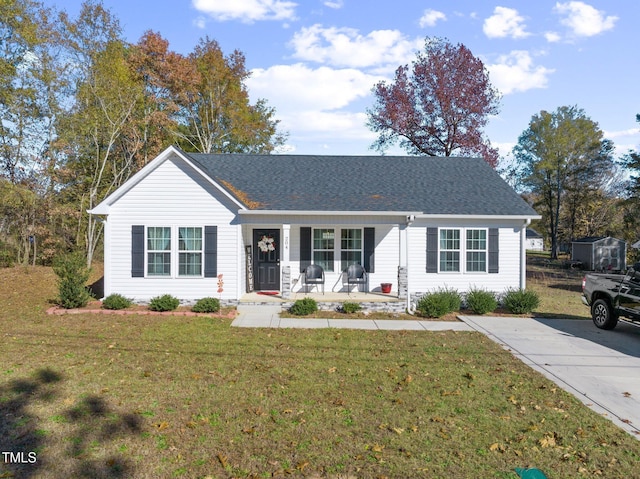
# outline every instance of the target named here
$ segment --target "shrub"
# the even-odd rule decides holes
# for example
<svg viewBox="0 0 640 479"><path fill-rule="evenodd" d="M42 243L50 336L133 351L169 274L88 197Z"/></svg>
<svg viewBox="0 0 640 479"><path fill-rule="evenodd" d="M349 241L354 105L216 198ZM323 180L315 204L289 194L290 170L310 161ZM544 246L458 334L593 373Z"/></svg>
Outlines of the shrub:
<svg viewBox="0 0 640 479"><path fill-rule="evenodd" d="M360 304L353 302L344 302L341 307L341 311L344 313L348 314L355 313L361 310L362 308Z"/></svg>
<svg viewBox="0 0 640 479"><path fill-rule="evenodd" d="M438 318L452 312L459 310L461 305L461 297L457 290L445 288L425 295L419 300L416 307L420 315L427 317Z"/></svg>
<svg viewBox="0 0 640 479"><path fill-rule="evenodd" d="M220 303L219 299L210 297L206 297L198 300L195 305L191 309L192 311L198 313L214 313L220 311Z"/></svg>
<svg viewBox="0 0 640 479"><path fill-rule="evenodd" d="M507 291L503 299L503 304L507 310L515 314L527 314L532 312L539 304L539 298L536 292L528 290L509 288Z"/></svg>
<svg viewBox="0 0 640 479"><path fill-rule="evenodd" d="M152 298L149 304L149 309L153 311L161 312L168 311L172 311L176 309L180 304L178 299L171 295L165 294L166 295L159 296Z"/></svg>
<svg viewBox="0 0 640 479"><path fill-rule="evenodd" d="M466 295L466 299L467 307L476 314L481 315L495 310L498 304L494 293L493 292L481 289L472 288Z"/></svg>
<svg viewBox="0 0 640 479"><path fill-rule="evenodd" d="M307 297L296 301L290 308L290 312L295 315L302 316L312 314L318 310L317 302L314 299Z"/></svg>
<svg viewBox="0 0 640 479"><path fill-rule="evenodd" d="M115 310L119 310L128 308L132 305L132 301L120 294L115 293L106 297L102 302L102 306L104 309Z"/></svg>
<svg viewBox="0 0 640 479"><path fill-rule="evenodd" d="M86 306L91 297L85 285L90 275L90 271L88 267L87 269L85 256L80 253L72 253L56 258L53 269L58 278L58 283L59 295L57 301L60 306L68 309Z"/></svg>

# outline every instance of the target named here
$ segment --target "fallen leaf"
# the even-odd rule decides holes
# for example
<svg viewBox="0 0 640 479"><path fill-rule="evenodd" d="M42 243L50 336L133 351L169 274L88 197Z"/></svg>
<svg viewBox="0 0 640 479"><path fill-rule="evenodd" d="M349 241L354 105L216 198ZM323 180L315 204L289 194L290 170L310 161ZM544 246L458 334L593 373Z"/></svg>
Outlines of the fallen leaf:
<svg viewBox="0 0 640 479"><path fill-rule="evenodd" d="M168 428L169 426L169 424L167 422L163 421L161 422L152 424L158 430L163 430Z"/></svg>
<svg viewBox="0 0 640 479"><path fill-rule="evenodd" d="M217 457L220 463L223 468L226 468L228 464L228 457L222 454L218 454Z"/></svg>
<svg viewBox="0 0 640 479"><path fill-rule="evenodd" d="M633 395L629 392L624 392L622 393L624 397L630 397Z"/></svg>
<svg viewBox="0 0 640 479"><path fill-rule="evenodd" d="M332 367L328 369L328 373L335 373L337 371L337 367Z"/></svg>

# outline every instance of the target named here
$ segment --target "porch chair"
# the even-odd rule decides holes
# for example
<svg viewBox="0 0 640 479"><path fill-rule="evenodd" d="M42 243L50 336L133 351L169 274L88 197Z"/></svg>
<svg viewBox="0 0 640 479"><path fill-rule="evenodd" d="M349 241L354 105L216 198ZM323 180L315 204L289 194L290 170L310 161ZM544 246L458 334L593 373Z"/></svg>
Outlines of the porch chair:
<svg viewBox="0 0 640 479"><path fill-rule="evenodd" d="M365 293L368 293L369 286L368 285L368 276L366 271L362 265L358 264L350 264L347 269L347 285L350 293L350 287L352 284L356 284L356 286L360 284L364 285Z"/></svg>
<svg viewBox="0 0 640 479"><path fill-rule="evenodd" d="M308 289L309 285L322 285L322 293L324 296L324 288L325 278L324 271L322 267L318 265L313 264L306 267L304 273L303 279L303 283L305 286L305 292L308 293Z"/></svg>

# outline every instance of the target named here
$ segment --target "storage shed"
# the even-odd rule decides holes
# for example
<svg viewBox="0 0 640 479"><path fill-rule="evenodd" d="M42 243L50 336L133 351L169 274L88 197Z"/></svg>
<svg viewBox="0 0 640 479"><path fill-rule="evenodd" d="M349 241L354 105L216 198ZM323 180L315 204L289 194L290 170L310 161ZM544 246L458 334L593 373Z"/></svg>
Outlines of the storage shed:
<svg viewBox="0 0 640 479"><path fill-rule="evenodd" d="M572 242L572 261L579 261L583 264L583 268L590 271L617 271L626 269L626 242L622 240L608 236L606 237L587 237L576 240Z"/></svg>
<svg viewBox="0 0 640 479"><path fill-rule="evenodd" d="M526 228L526 249L533 251L544 251L544 240L542 235L535 230L531 228Z"/></svg>

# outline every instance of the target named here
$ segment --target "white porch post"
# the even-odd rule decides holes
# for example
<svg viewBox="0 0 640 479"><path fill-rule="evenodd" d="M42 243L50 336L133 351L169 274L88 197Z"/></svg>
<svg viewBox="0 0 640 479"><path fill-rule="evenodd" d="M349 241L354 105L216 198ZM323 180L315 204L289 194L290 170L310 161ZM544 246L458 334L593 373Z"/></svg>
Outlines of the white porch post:
<svg viewBox="0 0 640 479"><path fill-rule="evenodd" d="M281 260L281 266L284 267L290 266L290 232L291 224L283 224L282 227L283 233L281 255L282 253Z"/></svg>
<svg viewBox="0 0 640 479"><path fill-rule="evenodd" d="M290 256L290 224L283 224L282 229L282 242L280 263L281 273L281 294L283 299L289 299L291 295L291 279Z"/></svg>
<svg viewBox="0 0 640 479"><path fill-rule="evenodd" d="M520 289L524 290L526 287L526 230L532 220L528 219L525 220L521 229L520 236Z"/></svg>

